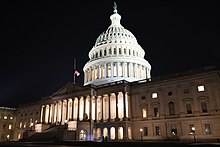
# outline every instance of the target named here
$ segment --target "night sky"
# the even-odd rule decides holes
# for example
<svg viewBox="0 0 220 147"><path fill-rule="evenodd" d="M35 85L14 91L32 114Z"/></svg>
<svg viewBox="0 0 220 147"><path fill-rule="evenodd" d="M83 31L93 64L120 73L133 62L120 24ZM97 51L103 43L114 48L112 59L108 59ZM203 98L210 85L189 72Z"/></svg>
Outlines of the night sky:
<svg viewBox="0 0 220 147"><path fill-rule="evenodd" d="M47 1L22 1L8 1L0 2L0 15L1 19L0 26L1 41L0 60L0 106L16 107L20 104L32 102L39 100L43 97L50 95L62 87L67 83L73 81L73 61L75 57L77 61L77 68L81 75L76 79L77 85L83 85L83 67L88 60L89 62L88 53L92 48L97 38L111 23L109 18L113 11L113 4L114 0L97 0ZM196 1L160 1L154 0L150 1L144 0L116 0L118 7L118 13L122 16L121 23L124 27L132 32L136 37L138 42L146 52L145 59L148 60L152 67L151 77L161 76L173 73L199 68L206 66L213 65L220 67L219 59L220 55L220 6L217 0L213 1L209 0L205 1L200 0Z"/></svg>

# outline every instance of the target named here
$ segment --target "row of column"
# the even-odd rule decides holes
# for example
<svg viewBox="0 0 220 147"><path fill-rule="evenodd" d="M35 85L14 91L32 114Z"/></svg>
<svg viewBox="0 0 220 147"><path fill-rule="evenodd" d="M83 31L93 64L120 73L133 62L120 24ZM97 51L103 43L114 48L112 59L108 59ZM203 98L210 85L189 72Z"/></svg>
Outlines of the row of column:
<svg viewBox="0 0 220 147"><path fill-rule="evenodd" d="M42 105L41 108L41 122L48 123L59 123L64 124L68 122L70 120L80 120L78 121L93 119L91 120L103 121L107 121L121 119L130 117L129 114L130 106L129 102L129 98L127 92L120 92L116 94L115 93L107 94L100 96L87 96L85 97L81 96L80 98L76 97L73 100L72 98L61 100L57 102L50 104Z"/></svg>
<svg viewBox="0 0 220 147"><path fill-rule="evenodd" d="M107 63L93 67L88 68L85 72L85 82L87 82L102 78L117 77L130 77L143 79L150 78L150 69L142 65L136 63L126 62L109 62L111 63Z"/></svg>

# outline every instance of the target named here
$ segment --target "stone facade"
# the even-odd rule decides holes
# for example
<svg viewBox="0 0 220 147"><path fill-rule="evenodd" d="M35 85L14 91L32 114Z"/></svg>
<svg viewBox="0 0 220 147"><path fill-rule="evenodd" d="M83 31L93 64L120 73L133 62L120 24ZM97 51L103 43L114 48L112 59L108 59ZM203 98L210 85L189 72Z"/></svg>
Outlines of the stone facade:
<svg viewBox="0 0 220 147"><path fill-rule="evenodd" d="M0 141L8 141L13 139L14 137L14 132L15 126L14 126L16 118L15 111L17 110L13 108L4 107L0 107Z"/></svg>

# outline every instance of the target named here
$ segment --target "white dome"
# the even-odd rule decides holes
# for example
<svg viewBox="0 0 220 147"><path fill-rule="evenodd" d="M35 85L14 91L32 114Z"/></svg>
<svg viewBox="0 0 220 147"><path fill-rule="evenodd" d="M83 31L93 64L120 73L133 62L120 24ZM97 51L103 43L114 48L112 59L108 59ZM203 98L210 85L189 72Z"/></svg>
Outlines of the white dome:
<svg viewBox="0 0 220 147"><path fill-rule="evenodd" d="M126 80L130 82L150 78L150 73L151 67L149 63L144 59L145 52L142 48L138 43L136 38L130 31L126 29L120 24L121 16L117 12L116 6L114 9L114 14L110 15L111 24L106 31L105 31L98 37L94 46L89 53L90 61L86 63L83 70L85 74L84 85L92 84L97 85L109 83L121 80Z"/></svg>

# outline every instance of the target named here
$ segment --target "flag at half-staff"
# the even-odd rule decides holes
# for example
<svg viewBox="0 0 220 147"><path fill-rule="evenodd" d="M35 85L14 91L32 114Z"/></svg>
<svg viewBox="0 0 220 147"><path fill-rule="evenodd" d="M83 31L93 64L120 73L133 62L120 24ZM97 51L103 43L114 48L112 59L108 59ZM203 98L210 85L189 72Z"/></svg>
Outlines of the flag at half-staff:
<svg viewBox="0 0 220 147"><path fill-rule="evenodd" d="M75 80L76 76L80 76L80 72L76 69L76 59L74 59L74 83L75 85Z"/></svg>

